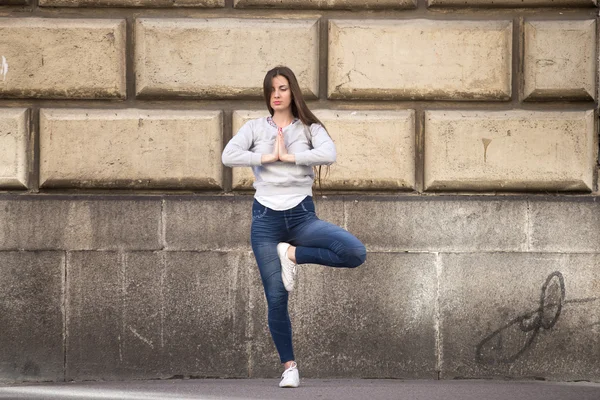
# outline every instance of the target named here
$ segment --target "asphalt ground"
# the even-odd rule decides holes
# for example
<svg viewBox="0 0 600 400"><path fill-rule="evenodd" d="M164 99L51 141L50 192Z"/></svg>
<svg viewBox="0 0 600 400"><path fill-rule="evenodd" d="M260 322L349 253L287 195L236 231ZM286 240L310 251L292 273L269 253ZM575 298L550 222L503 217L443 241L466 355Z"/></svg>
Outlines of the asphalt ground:
<svg viewBox="0 0 600 400"><path fill-rule="evenodd" d="M423 400L596 400L600 400L600 383L562 383L538 381L508 381L464 380L445 381L417 380L321 379L301 379L301 387L293 389L280 389L277 385L279 380L269 379L190 379L188 380L154 380L146 381L21 384L0 386L0 399L45 399L130 400L179 400L254 399L259 400L270 399L361 400L398 399Z"/></svg>

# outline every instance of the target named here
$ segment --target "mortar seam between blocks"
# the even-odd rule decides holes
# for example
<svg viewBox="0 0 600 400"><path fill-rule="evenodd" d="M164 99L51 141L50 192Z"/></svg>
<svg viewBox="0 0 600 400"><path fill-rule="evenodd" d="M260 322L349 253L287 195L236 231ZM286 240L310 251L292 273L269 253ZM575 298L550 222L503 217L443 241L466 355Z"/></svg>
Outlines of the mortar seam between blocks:
<svg viewBox="0 0 600 400"><path fill-rule="evenodd" d="M68 336L67 313L68 309L67 304L68 287L67 274L67 269L69 261L70 251L64 251L65 256L63 266L64 269L63 274L63 291L62 295L63 325L63 381L66 382L67 380L67 340Z"/></svg>
<svg viewBox="0 0 600 400"><path fill-rule="evenodd" d="M527 200L526 203L526 252L531 252L531 238L532 232L531 213L531 209L530 211L531 204L529 200Z"/></svg>
<svg viewBox="0 0 600 400"><path fill-rule="evenodd" d="M159 242L160 247L159 251L163 251L167 249L166 232L166 214L165 210L166 200L162 198L161 203L161 215L159 223L160 224L159 231Z"/></svg>
<svg viewBox="0 0 600 400"><path fill-rule="evenodd" d="M441 379L442 366L443 362L441 329L440 331L441 324L440 317L441 319L440 300L440 284L442 271L441 258L441 254L437 251L435 254L436 282L434 310L434 322L435 340L436 364L437 380Z"/></svg>

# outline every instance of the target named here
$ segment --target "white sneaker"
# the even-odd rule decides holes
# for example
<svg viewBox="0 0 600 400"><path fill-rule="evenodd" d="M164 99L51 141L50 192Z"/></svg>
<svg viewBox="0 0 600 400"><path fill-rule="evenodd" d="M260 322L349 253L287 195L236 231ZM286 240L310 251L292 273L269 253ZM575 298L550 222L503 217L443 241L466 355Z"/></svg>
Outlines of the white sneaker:
<svg viewBox="0 0 600 400"><path fill-rule="evenodd" d="M296 362L293 362L291 366L283 372L281 382L279 383L279 387L284 388L295 388L299 386L299 374Z"/></svg>
<svg viewBox="0 0 600 400"><path fill-rule="evenodd" d="M282 278L285 288L289 292L294 289L297 272L297 264L291 261L287 256L287 251L290 246L290 244L282 242L277 245L277 251L281 264L281 268Z"/></svg>

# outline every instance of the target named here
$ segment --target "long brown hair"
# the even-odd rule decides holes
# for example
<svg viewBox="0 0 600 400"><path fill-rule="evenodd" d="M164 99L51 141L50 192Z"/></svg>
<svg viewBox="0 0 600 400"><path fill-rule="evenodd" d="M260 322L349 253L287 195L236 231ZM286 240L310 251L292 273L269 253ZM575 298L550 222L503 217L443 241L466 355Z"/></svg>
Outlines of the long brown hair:
<svg viewBox="0 0 600 400"><path fill-rule="evenodd" d="M285 66L277 66L266 73L263 83L264 98L271 117L274 115L274 111L270 104L271 94L273 90L272 79L277 76L284 76L288 81L292 96L291 106L293 116L301 120L301 122L309 128L314 123L319 124L325 128L325 125L310 111L305 102L296 77L292 70ZM312 167L319 186L320 191L322 191L321 184L321 164L317 167ZM326 167L326 176L329 172L329 166Z"/></svg>

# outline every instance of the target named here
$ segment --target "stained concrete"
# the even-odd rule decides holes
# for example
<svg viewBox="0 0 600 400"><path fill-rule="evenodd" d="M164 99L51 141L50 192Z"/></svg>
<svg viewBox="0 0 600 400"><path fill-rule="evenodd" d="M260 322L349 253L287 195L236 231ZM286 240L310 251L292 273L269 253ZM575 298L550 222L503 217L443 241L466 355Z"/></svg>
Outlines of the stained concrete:
<svg viewBox="0 0 600 400"><path fill-rule="evenodd" d="M64 348L63 341L63 313L62 306L64 289L63 280L65 269L65 252L0 252L0 382L61 380L63 376Z"/></svg>

